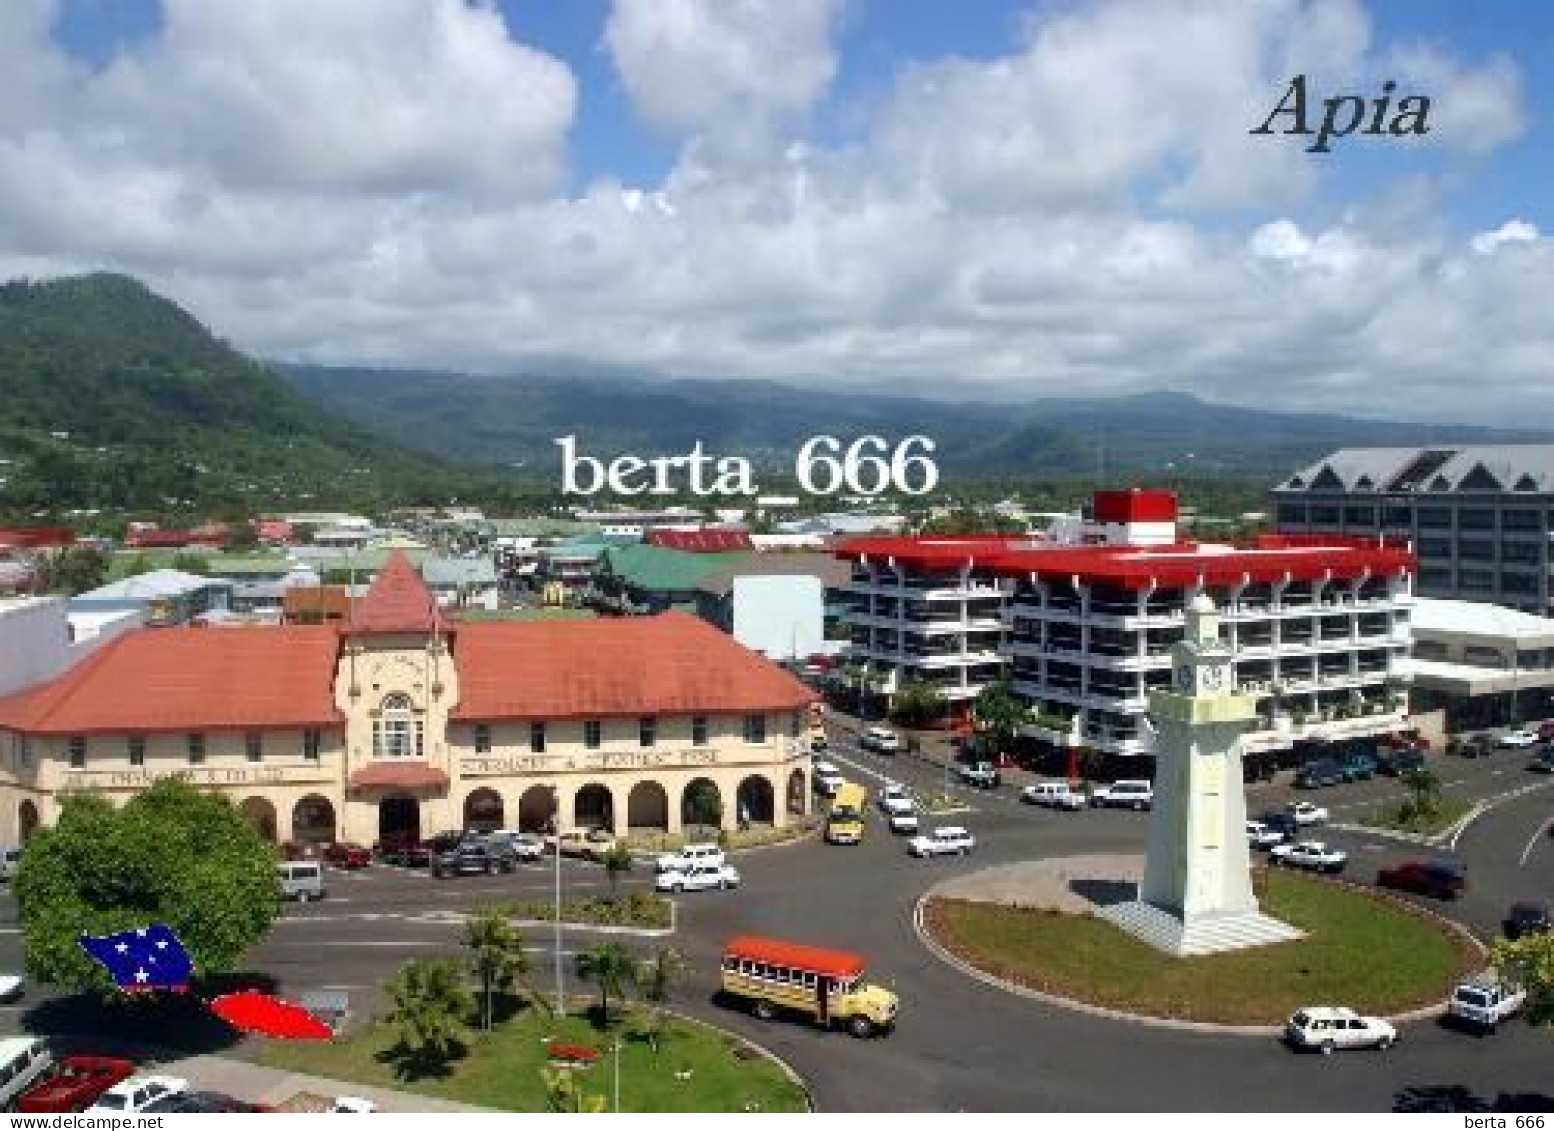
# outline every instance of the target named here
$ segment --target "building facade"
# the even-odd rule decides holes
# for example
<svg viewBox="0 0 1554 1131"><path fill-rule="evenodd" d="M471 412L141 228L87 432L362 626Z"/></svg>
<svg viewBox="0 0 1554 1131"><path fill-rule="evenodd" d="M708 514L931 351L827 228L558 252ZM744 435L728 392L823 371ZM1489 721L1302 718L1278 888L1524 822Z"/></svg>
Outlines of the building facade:
<svg viewBox="0 0 1554 1131"><path fill-rule="evenodd" d="M1170 649L1181 640L1188 603L1206 593L1220 609L1238 691L1258 697L1264 714L1256 729L1242 739L1243 752L1290 748L1297 739L1355 737L1398 729L1405 715L1412 558L1408 550L1371 540L1266 536L1247 548L1177 540L1172 497L1163 492L1098 493L1090 521L1077 525L1069 538L863 538L845 542L838 552L853 561L850 658L865 665L890 694L907 678L931 683L961 710L986 686L1004 674L1035 713L1028 734L1056 747L1090 747L1109 754L1148 754L1153 738L1145 719L1150 692L1170 685Z"/></svg>
<svg viewBox="0 0 1554 1131"><path fill-rule="evenodd" d="M270 839L362 843L465 827L586 828L675 831L711 818L732 829L741 810L753 821L781 825L810 804L808 747L802 736L812 691L694 617L466 624L446 622L409 561L397 557L385 568L345 625L142 630L115 640L62 676L0 700L0 843L15 843L56 817L61 797L87 791L121 802L160 776L177 775L229 797Z"/></svg>
<svg viewBox="0 0 1554 1131"><path fill-rule="evenodd" d="M1550 582L1550 536L1554 531L1554 444L1352 449L1338 451L1291 476L1272 490L1276 528L1281 533L1400 538L1412 541L1418 560L1416 587L1420 596L1495 603L1547 616L1554 608L1554 594Z"/></svg>

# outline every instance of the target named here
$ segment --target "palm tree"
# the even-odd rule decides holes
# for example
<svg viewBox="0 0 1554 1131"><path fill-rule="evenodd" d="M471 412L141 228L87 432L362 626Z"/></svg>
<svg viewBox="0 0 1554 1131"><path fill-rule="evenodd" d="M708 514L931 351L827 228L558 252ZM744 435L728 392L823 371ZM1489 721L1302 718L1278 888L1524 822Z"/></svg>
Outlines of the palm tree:
<svg viewBox="0 0 1554 1131"><path fill-rule="evenodd" d="M611 997L624 998L627 986L636 982L638 971L637 962L631 951L618 941L611 940L597 943L576 956L576 973L582 980L596 982L601 994L600 1010L602 1022L607 1024L609 1017L609 1002Z"/></svg>
<svg viewBox="0 0 1554 1131"><path fill-rule="evenodd" d="M616 842L600 856L600 862L604 867L610 883L612 900L616 897L620 875L630 871L633 865L633 858L629 849L624 843Z"/></svg>
<svg viewBox="0 0 1554 1131"><path fill-rule="evenodd" d="M658 1052L662 1021L663 1008L667 1002L672 988L689 970L689 962L682 952L672 947L662 947L655 950L653 957L641 963L637 977L638 984L647 1005L647 1032L654 1051Z"/></svg>
<svg viewBox="0 0 1554 1131"><path fill-rule="evenodd" d="M1415 769L1402 775L1401 782L1408 791L1408 797L1403 803L1401 816L1407 821L1431 818L1439 812L1442 798L1442 784L1437 774L1425 769Z"/></svg>
<svg viewBox="0 0 1554 1131"><path fill-rule="evenodd" d="M399 1039L416 1061L444 1062L466 1035L464 1024L473 1006L472 998L463 981L462 971L456 961L449 959L413 959L403 964L384 988L393 1006L386 1020L397 1029Z"/></svg>
<svg viewBox="0 0 1554 1131"><path fill-rule="evenodd" d="M508 909L501 907L489 907L476 912L465 919L463 944L469 951L469 967L480 981L482 997L481 1027L489 1031L493 1026L493 997L496 992L507 993L528 974L530 965L521 932L511 924Z"/></svg>

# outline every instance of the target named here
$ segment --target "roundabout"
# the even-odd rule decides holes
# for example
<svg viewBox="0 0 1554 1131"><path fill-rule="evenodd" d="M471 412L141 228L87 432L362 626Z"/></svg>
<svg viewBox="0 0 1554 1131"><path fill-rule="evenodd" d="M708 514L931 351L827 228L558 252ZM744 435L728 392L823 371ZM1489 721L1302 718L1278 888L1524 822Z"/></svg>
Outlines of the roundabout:
<svg viewBox="0 0 1554 1131"><path fill-rule="evenodd" d="M916 905L915 920L924 943L940 957L980 980L1055 1004L1117 1019L1212 1031L1268 1036L1301 1006L1342 1003L1365 1013L1409 1019L1435 1012L1457 981L1482 967L1483 950L1460 931L1410 905L1373 892L1280 870L1264 873L1263 908L1303 931L1304 938L1227 953L1180 958L1161 953L1096 915L1105 905L1132 898L1142 864L1137 857L1095 855L1018 862L956 877L933 886Z"/></svg>

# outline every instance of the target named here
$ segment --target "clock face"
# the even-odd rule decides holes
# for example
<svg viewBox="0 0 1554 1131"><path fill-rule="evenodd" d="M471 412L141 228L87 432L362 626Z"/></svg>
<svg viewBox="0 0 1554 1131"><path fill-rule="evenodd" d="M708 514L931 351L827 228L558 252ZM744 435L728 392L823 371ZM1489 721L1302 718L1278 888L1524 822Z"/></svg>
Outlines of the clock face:
<svg viewBox="0 0 1554 1131"><path fill-rule="evenodd" d="M1219 665L1212 665L1202 668L1202 685L1205 691L1218 691L1223 689L1225 681L1225 669Z"/></svg>

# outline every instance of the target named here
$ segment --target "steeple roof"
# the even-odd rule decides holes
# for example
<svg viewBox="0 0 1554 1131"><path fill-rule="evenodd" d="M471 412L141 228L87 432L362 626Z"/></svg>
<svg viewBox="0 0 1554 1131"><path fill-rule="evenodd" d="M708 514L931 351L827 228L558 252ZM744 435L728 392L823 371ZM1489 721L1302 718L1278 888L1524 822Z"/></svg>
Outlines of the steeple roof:
<svg viewBox="0 0 1554 1131"><path fill-rule="evenodd" d="M404 553L396 552L391 555L363 598L355 607L348 630L354 633L396 634L427 634L443 627L434 597Z"/></svg>

